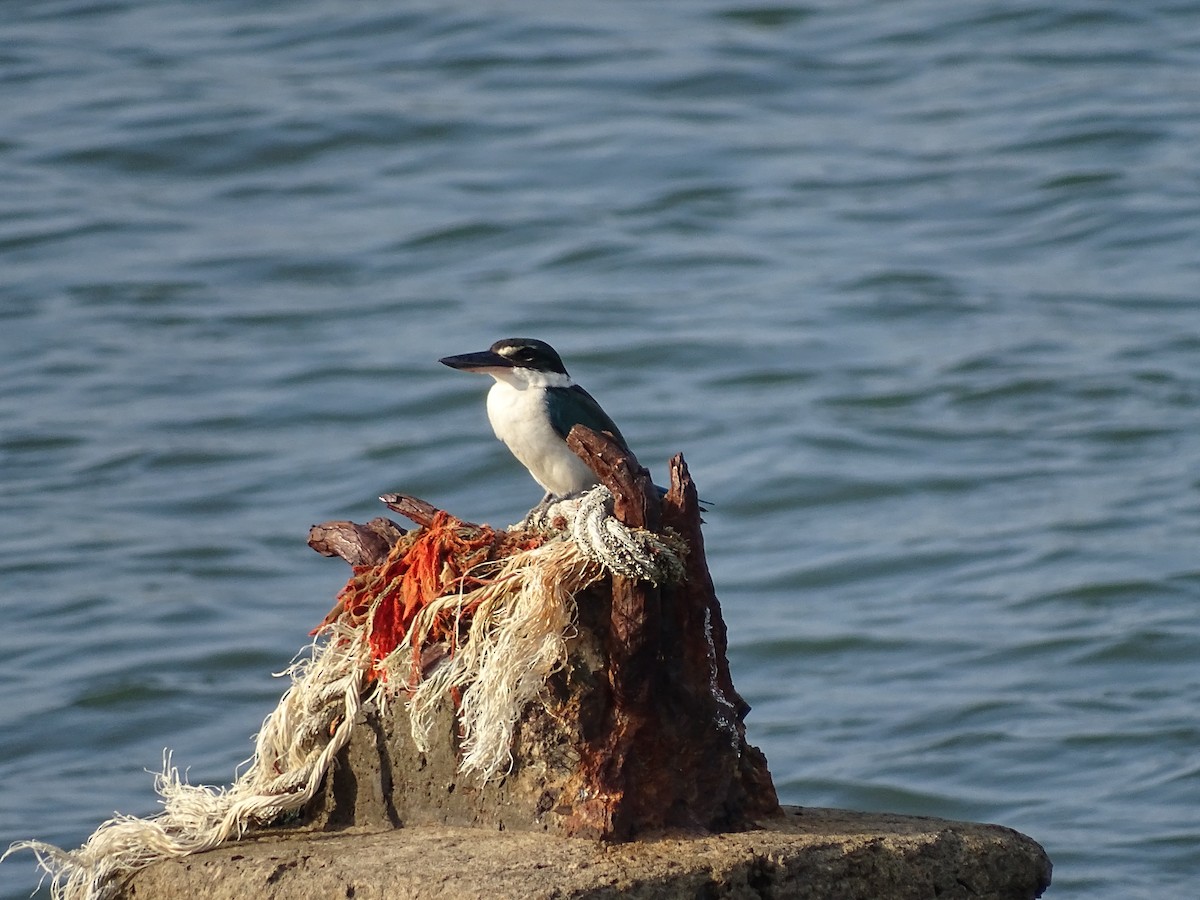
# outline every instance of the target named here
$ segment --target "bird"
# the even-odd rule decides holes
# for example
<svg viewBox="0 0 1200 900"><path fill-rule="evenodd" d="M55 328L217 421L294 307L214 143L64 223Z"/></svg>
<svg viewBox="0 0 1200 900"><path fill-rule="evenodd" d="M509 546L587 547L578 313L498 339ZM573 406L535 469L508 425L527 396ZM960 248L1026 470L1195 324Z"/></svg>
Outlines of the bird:
<svg viewBox="0 0 1200 900"><path fill-rule="evenodd" d="M496 380L487 396L487 414L494 432L546 492L540 506L576 495L599 484L596 474L566 445L566 437L573 426L580 423L594 430L608 433L626 453L630 448L615 423L588 392L573 381L557 351L547 342L531 338L506 338L494 342L488 350L440 358L440 363L458 370L489 375Z"/></svg>

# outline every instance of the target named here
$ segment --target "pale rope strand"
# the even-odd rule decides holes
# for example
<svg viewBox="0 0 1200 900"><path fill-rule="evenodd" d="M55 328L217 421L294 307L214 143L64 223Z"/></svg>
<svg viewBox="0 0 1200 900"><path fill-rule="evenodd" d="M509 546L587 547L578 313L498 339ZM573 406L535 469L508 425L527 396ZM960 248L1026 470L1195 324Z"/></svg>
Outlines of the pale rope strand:
<svg viewBox="0 0 1200 900"><path fill-rule="evenodd" d="M603 485L598 485L588 491L532 510L521 523L513 526L511 530L555 531L554 523L560 520L566 523L565 531L587 556L605 567L609 572L656 585L683 580L684 568L681 557L687 551L681 541L670 541L645 529L630 529L613 516L614 495Z"/></svg>
<svg viewBox="0 0 1200 900"><path fill-rule="evenodd" d="M402 645L381 664L392 690L412 689L407 705L414 744L427 752L437 712L453 688L462 692L458 716L464 754L458 769L465 773L478 773L485 781L512 767L511 746L515 726L527 704L539 696L547 679L567 661L566 641L573 629L576 593L603 577L603 570L583 555L572 541L555 541L505 559L488 583L468 593L445 596L422 610ZM476 606L466 640L420 684L405 686L403 675L413 654L413 645L420 646L437 616L449 613L456 617L467 606Z"/></svg>
<svg viewBox="0 0 1200 900"><path fill-rule="evenodd" d="M52 900L110 900L126 877L160 859L184 856L213 848L229 840L240 838L251 825L265 824L308 803L319 790L335 755L347 744L359 709L366 674L365 631L333 626L326 644L314 646L312 658L296 663L288 672L294 680L257 736L255 755L249 768L229 789L187 785L166 755L156 785L164 810L147 820L120 814L103 823L80 849L68 852L40 841L14 843L0 860L17 850L30 849L51 879Z"/></svg>
<svg viewBox="0 0 1200 900"><path fill-rule="evenodd" d="M612 515L614 496L605 486L599 485L581 497L570 525L571 536L585 554L604 566L611 572L655 585L682 580L685 571L681 557L683 549L681 544L672 545L654 533L644 529L630 529Z"/></svg>

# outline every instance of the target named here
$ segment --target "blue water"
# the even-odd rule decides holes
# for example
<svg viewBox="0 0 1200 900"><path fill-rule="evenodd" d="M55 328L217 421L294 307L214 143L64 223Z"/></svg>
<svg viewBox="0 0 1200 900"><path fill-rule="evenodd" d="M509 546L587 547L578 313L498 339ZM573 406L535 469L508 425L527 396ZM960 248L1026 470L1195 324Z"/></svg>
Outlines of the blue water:
<svg viewBox="0 0 1200 900"><path fill-rule="evenodd" d="M515 522L540 492L491 436L482 410L486 382L438 366L435 359L518 334L551 340L654 470L682 449L712 510L707 531L711 567L730 627L732 670L784 801L1001 822L1039 839L1056 863L1050 897L1106 900L1194 896L1200 869L1200 303L1200 3L866 3L564 2L358 4L47 0L6 6L0 33L0 644L0 845L31 836L73 848L114 811L150 814L164 746L197 782L227 783L284 685L276 678L329 607L348 570L304 546L311 522L379 515L378 493L405 490L478 521ZM38 878L28 855L0 865L0 897L27 897Z"/></svg>

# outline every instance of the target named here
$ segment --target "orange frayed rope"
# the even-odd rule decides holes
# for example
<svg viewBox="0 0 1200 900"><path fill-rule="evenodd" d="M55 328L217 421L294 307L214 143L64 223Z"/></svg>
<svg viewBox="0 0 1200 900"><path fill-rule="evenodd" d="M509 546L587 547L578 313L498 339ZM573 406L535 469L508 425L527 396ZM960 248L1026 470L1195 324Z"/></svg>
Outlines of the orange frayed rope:
<svg viewBox="0 0 1200 900"><path fill-rule="evenodd" d="M487 583L487 565L522 551L537 548L548 539L542 533L497 531L488 526L468 526L445 511L438 511L428 526L406 534L393 547L385 560L378 565L355 567L353 576L337 596L337 601L323 625L337 621L357 627L367 624L371 660L368 678L378 678L378 665L402 644L418 614L432 602L448 595L465 595ZM475 609L469 603L452 616L439 616L422 638L422 647L443 641L452 646L458 645L460 620L468 620ZM420 647L414 646L413 674L418 677L421 670Z"/></svg>

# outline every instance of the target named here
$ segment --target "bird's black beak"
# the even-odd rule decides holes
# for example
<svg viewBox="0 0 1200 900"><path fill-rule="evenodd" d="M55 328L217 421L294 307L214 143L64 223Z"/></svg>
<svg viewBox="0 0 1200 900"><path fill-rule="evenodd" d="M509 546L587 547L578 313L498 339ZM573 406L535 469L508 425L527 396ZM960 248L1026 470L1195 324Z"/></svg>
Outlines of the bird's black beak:
<svg viewBox="0 0 1200 900"><path fill-rule="evenodd" d="M480 352L470 353L441 358L439 362L451 368L469 371L492 368L509 368L513 367L512 361L490 350Z"/></svg>

